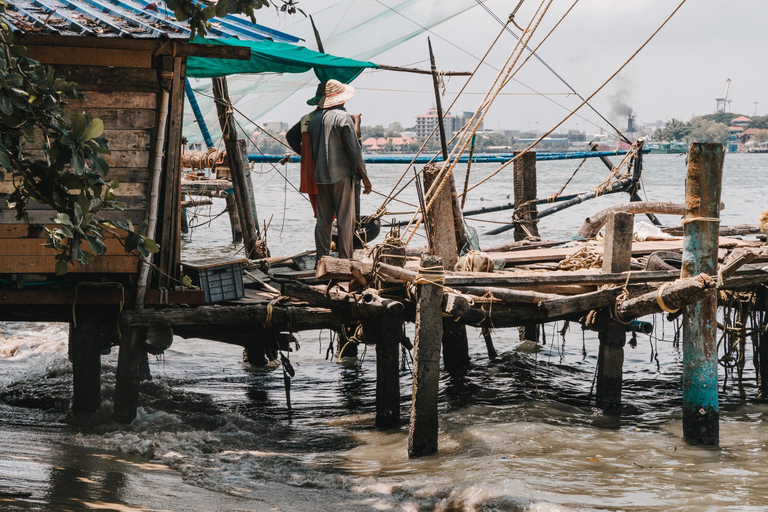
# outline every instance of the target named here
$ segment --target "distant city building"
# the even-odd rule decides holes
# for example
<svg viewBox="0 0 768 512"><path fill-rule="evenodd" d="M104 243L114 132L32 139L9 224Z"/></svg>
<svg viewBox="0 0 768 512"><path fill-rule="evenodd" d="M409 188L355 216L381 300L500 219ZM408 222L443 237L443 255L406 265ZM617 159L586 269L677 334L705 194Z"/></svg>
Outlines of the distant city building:
<svg viewBox="0 0 768 512"><path fill-rule="evenodd" d="M415 116L416 120L416 136L423 139L429 136L438 124L438 116L436 107L427 111L427 114ZM444 112L443 115L445 129L447 138L452 138L454 131L454 117L449 113Z"/></svg>
<svg viewBox="0 0 768 512"><path fill-rule="evenodd" d="M279 120L278 122L267 122L262 124L262 127L268 132L272 134L278 134L282 132L286 132L289 128L288 124Z"/></svg>
<svg viewBox="0 0 768 512"><path fill-rule="evenodd" d="M745 116L740 116L735 118L731 121L732 126L738 126L743 128L747 126L751 121L751 119Z"/></svg>
<svg viewBox="0 0 768 512"><path fill-rule="evenodd" d="M474 114L473 112L469 111L464 111L463 113L454 117L454 132L457 132L470 122ZM484 130L484 121L481 121L476 131L482 133Z"/></svg>
<svg viewBox="0 0 768 512"><path fill-rule="evenodd" d="M366 152L376 152L380 151L393 152L401 152L407 150L408 146L417 144L417 140L409 137L400 137L378 138L370 137L362 141L363 150Z"/></svg>

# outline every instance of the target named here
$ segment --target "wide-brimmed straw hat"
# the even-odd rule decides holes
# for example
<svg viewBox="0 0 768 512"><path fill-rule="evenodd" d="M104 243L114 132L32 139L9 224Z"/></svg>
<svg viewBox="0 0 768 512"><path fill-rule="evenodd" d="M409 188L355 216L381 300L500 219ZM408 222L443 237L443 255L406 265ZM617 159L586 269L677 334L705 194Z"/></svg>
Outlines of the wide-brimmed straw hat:
<svg viewBox="0 0 768 512"><path fill-rule="evenodd" d="M355 88L332 79L326 82L325 89L325 94L318 104L319 108L329 108L343 104L355 96Z"/></svg>
<svg viewBox="0 0 768 512"><path fill-rule="evenodd" d="M315 96L305 102L309 105L318 105L318 104L325 94L326 82L324 81L318 84L316 89Z"/></svg>

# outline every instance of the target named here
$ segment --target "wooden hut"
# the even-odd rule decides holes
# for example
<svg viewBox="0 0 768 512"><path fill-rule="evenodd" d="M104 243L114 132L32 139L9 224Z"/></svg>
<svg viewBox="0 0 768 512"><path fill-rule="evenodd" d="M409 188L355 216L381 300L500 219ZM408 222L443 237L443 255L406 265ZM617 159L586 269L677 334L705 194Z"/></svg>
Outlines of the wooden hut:
<svg viewBox="0 0 768 512"><path fill-rule="evenodd" d="M142 357L146 361L147 342L161 344L170 339L170 329L130 329L130 336L120 332L120 314L129 307L145 305L201 304L204 292L180 289L180 227L182 125L186 76L217 77L237 73L282 72L297 73L314 69L318 78L351 81L365 68L378 65L326 55L293 45L301 39L231 16L216 19L206 39L190 40L190 32L163 4L142 0L10 0L4 20L15 32L15 43L27 46L28 56L54 68L57 74L77 83L86 98L68 103L67 112L84 112L103 121L112 154L105 157L110 169L104 178L121 182L116 194L126 205L125 210L103 212L106 220L131 220L136 226L146 218L156 219L156 229L149 228L147 235L157 241L161 251L154 256L148 287L144 285L147 268L135 254L127 254L117 236L107 239L107 252L86 266L76 266L64 278L55 275L55 251L46 247L40 225L53 225L55 212L41 205L29 205L29 224L14 220L14 210L0 209L0 320L57 321L70 322L70 352L74 378L73 411L87 413L98 409L100 402L100 353L120 343L115 410L123 410L122 420L131 420L135 412ZM0 192L10 192L13 183L0 182ZM227 145L236 142L225 135Z"/></svg>

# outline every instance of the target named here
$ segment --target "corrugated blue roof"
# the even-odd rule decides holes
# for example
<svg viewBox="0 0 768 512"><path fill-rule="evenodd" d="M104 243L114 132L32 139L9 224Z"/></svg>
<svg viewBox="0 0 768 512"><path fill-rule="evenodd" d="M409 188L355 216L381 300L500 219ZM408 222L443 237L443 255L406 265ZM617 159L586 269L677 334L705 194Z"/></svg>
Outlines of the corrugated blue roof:
<svg viewBox="0 0 768 512"><path fill-rule="evenodd" d="M125 38L189 38L190 32L184 23L178 22L162 0L153 1L147 0L9 0L7 11L3 18L16 32ZM296 43L301 39L254 23L239 16L230 15L215 20L208 36L212 38L234 38L253 41L268 39L278 42Z"/></svg>

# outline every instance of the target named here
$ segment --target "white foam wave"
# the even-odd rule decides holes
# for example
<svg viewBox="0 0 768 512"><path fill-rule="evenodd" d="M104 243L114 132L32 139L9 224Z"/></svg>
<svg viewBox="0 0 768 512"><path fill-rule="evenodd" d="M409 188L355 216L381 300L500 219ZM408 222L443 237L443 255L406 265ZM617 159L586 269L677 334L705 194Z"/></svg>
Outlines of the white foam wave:
<svg viewBox="0 0 768 512"><path fill-rule="evenodd" d="M31 323L9 322L0 324L0 373L0 384L6 385L22 379L28 379L45 374L46 370L53 362L66 356L68 345L68 324L56 323Z"/></svg>

